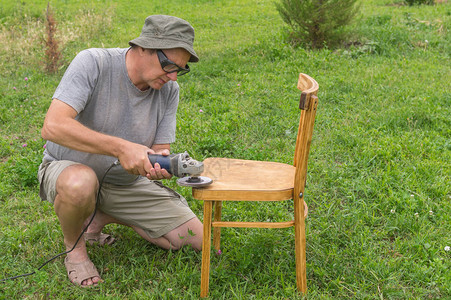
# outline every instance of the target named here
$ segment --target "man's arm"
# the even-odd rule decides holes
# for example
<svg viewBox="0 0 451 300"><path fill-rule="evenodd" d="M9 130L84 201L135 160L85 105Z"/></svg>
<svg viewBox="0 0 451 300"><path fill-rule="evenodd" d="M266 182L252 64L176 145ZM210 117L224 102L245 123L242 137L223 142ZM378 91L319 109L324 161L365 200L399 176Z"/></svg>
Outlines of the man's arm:
<svg viewBox="0 0 451 300"><path fill-rule="evenodd" d="M143 145L138 144L116 137L97 132L88 128L76 120L77 112L69 105L55 98L51 104L46 115L41 133L43 138L72 149L85 152L112 156L118 158L123 168L132 174L145 176L150 179L158 179L169 178L172 176L165 170L161 169L157 163L153 168L148 159L148 154L155 153L155 150ZM165 151L161 147L155 147L159 151Z"/></svg>

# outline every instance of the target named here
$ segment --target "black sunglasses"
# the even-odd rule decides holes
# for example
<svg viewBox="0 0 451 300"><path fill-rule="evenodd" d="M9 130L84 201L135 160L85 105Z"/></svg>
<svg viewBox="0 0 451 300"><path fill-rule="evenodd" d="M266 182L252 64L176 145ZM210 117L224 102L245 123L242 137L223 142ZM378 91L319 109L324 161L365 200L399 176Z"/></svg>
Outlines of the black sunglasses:
<svg viewBox="0 0 451 300"><path fill-rule="evenodd" d="M190 72L189 66L187 65L183 68L179 66L167 58L165 54L164 54L162 50L157 50L157 54L161 67L164 71L168 73L172 73L177 72L177 75L180 76L184 75L189 72Z"/></svg>

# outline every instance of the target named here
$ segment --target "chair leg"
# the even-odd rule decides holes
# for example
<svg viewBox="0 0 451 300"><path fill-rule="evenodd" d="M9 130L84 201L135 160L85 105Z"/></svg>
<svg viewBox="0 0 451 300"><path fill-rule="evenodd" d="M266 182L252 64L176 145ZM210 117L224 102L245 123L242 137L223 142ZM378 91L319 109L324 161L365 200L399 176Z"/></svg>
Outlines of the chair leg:
<svg viewBox="0 0 451 300"><path fill-rule="evenodd" d="M303 198L301 198L294 201L295 233L295 246L296 268L296 277L297 289L305 295L307 291L306 268L306 245L305 224Z"/></svg>
<svg viewBox="0 0 451 300"><path fill-rule="evenodd" d="M200 295L202 298L207 297L209 288L209 276L210 262L211 240L211 232L212 210L212 206L213 202L205 200L204 203L204 210L203 229L202 252L202 256L201 279L201 291Z"/></svg>
<svg viewBox="0 0 451 300"><path fill-rule="evenodd" d="M220 227L213 227L213 244L214 248L218 251L220 250L221 228ZM215 201L214 214L214 221L221 221L222 205L222 201Z"/></svg>

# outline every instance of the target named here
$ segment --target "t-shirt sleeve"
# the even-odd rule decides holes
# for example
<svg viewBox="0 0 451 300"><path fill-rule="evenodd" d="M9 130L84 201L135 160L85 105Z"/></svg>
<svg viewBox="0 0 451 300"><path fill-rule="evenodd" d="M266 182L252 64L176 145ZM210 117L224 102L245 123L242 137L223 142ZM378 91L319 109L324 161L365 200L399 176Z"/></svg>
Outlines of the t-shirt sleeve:
<svg viewBox="0 0 451 300"><path fill-rule="evenodd" d="M62 101L74 108L79 113L82 111L90 99L96 84L99 72L99 67L94 56L89 50L83 50L76 56L69 66L59 84L53 96L53 99L57 99Z"/></svg>
<svg viewBox="0 0 451 300"><path fill-rule="evenodd" d="M173 88L169 89L167 100L167 104L162 118L158 125L154 141L154 144L169 144L175 142L176 132L176 116L179 100L179 87L176 82L172 82L173 84Z"/></svg>

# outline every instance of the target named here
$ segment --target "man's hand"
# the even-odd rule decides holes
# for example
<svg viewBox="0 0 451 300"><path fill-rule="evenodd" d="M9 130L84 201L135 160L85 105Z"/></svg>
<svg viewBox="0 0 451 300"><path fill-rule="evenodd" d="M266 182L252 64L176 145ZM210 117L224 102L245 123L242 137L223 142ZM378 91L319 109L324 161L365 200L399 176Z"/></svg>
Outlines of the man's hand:
<svg viewBox="0 0 451 300"><path fill-rule="evenodd" d="M156 163L155 164L148 174L145 176L150 180L169 179L173 176L165 169L161 168L160 164ZM158 146L155 152L155 147L151 147L154 148L149 150L151 151L147 153L149 154L157 154L165 156L168 156L170 153L169 149L166 148L162 149L158 149Z"/></svg>
<svg viewBox="0 0 451 300"><path fill-rule="evenodd" d="M170 179L173 176L166 170L161 168L161 167L157 162L153 167L148 158L148 154L158 154L166 156L170 154L170 152L168 148L155 147L149 148L143 145L136 144L130 142L124 149L121 154L118 158L123 168L127 171L132 174L139 175L146 177L150 180Z"/></svg>

